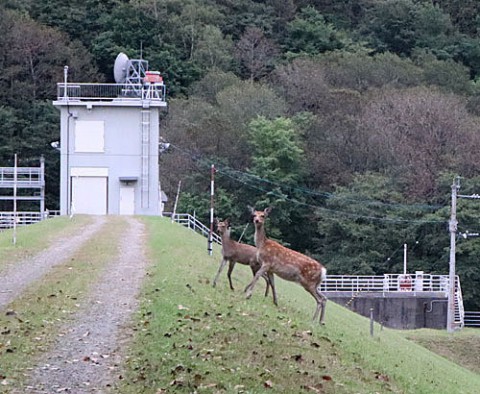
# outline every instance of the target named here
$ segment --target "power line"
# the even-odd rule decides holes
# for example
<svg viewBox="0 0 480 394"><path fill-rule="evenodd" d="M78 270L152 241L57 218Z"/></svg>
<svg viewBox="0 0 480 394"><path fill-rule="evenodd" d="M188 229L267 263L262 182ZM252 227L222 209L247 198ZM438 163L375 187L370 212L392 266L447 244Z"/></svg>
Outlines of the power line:
<svg viewBox="0 0 480 394"><path fill-rule="evenodd" d="M378 207L384 207L398 209L410 209L435 210L444 206L418 205L408 205L396 203L385 203L380 201L352 199L340 197L333 193L323 192L316 192L305 188L301 188L285 185L262 178L256 175L236 170L220 164L215 164L217 172L233 180L242 184L251 189L254 189L272 196L280 198L285 201L315 209L331 214L343 216L356 219L361 219L391 223L437 224L441 223L446 224L447 220L418 220L395 218L390 218L368 215L364 215L357 213L353 213L341 210L328 208L298 200L290 197L287 194L278 192L284 189L288 189L294 192L298 192L303 195L310 195L327 199L333 199L337 198L346 201L353 201L365 205L374 205ZM211 164L205 159L171 143L170 146L191 158L195 163L199 163L203 168L210 168ZM257 185L257 183L262 183L275 186L281 190L278 191L267 189Z"/></svg>

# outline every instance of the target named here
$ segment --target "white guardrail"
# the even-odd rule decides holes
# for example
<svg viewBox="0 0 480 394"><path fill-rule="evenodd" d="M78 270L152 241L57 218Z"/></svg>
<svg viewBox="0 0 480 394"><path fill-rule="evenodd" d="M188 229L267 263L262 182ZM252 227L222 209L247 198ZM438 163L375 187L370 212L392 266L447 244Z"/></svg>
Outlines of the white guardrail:
<svg viewBox="0 0 480 394"><path fill-rule="evenodd" d="M466 328L467 327L471 327L480 328L480 311L465 311L465 315L464 320Z"/></svg>
<svg viewBox="0 0 480 394"><path fill-rule="evenodd" d="M15 221L17 226L24 226L36 223L40 221L51 217L58 216L61 212L56 210L48 211L48 210L42 213L41 212L21 211L17 211L16 214L14 212L6 211L0 212L0 230L4 230L6 229L13 228Z"/></svg>
<svg viewBox="0 0 480 394"><path fill-rule="evenodd" d="M326 281L322 282L320 287L322 291L331 292L350 292L354 293L365 292L380 292L382 293L395 292L415 293L420 292L440 292L446 295L448 293L449 279L448 275L434 275L420 273L411 275L397 274L386 274L382 276L368 276L360 275L356 276L346 275L327 275ZM459 285L457 276L457 289Z"/></svg>
<svg viewBox="0 0 480 394"><path fill-rule="evenodd" d="M172 218L172 222L173 221L180 224L198 233L199 233L208 238L210 231L210 229L192 215L183 213L179 214L177 213L172 216L172 213L164 212L163 216ZM220 245L222 244L220 236L213 231L212 238L213 242L215 242Z"/></svg>

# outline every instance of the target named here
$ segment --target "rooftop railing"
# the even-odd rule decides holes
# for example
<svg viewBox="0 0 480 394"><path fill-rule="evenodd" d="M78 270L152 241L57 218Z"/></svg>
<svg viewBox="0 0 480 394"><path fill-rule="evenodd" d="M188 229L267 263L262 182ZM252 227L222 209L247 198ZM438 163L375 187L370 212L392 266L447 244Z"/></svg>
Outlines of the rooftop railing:
<svg viewBox="0 0 480 394"><path fill-rule="evenodd" d="M57 101L121 101L123 102L143 100L158 101L165 101L165 85L158 83L132 84L92 83L57 83Z"/></svg>

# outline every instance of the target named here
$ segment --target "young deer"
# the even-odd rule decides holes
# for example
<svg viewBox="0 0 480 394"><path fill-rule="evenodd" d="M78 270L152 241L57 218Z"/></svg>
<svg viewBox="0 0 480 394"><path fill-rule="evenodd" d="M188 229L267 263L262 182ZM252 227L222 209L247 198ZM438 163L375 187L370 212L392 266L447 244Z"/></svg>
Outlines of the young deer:
<svg viewBox="0 0 480 394"><path fill-rule="evenodd" d="M231 290L234 290L232 282L231 275L236 262L237 263L250 266L254 276L260 268L260 263L258 263L256 255L257 253L257 249L250 245L240 243L235 241L230 238L230 225L228 220L216 222L217 230L221 236L222 242L222 260L214 280L213 283L213 287L215 287L219 276L221 273L227 262L229 262L229 266L227 274ZM266 282L266 287L265 296L268 296L269 287L272 287L272 291L274 295L274 302L276 305L276 299L274 287L267 276L268 275L264 275Z"/></svg>
<svg viewBox="0 0 480 394"><path fill-rule="evenodd" d="M314 259L285 247L274 241L267 238L265 234L265 221L272 208L268 208L263 211L256 211L250 207L255 227L255 242L257 249L257 258L261 266L250 283L246 288L247 298L251 297L254 287L260 276L266 273L270 276L274 274L285 280L295 282L299 284L316 299L317 306L312 320L315 321L321 311L319 322L323 324L327 298L318 290L321 283L326 277L326 268Z"/></svg>

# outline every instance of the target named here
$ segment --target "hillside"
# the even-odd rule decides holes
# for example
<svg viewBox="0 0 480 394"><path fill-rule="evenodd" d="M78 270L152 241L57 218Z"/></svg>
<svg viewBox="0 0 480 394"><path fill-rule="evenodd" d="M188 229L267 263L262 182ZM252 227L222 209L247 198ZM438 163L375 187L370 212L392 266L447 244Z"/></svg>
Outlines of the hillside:
<svg viewBox="0 0 480 394"><path fill-rule="evenodd" d="M13 394L33 392L132 393L291 393L477 393L480 382L478 367L478 350L480 339L479 331L467 330L451 335L441 331L393 331L375 326L374 337L369 336L369 321L331 302L327 307L326 325L311 324L314 302L300 287L277 279L280 308L274 307L271 299L263 297L263 283L259 283L251 300L246 300L242 290L250 279L250 272L245 266L237 266L233 274L236 291L229 291L225 272L215 290L211 284L220 259L218 246L212 258L206 253L206 239L164 218L84 217L70 219L62 217L19 229L17 247L11 245L11 231L0 232L0 277L2 285L0 289L0 391Z"/></svg>
<svg viewBox="0 0 480 394"><path fill-rule="evenodd" d="M270 298L263 299L263 283L258 285L252 299L246 301L242 290L250 278L250 271L242 266L236 266L234 273L236 292L229 291L225 272L216 289L212 288L211 282L220 260L218 247L213 257L207 256L205 239L168 221L148 218L147 222L150 236L149 242L153 264L144 290L135 339L129 350L130 356L122 390L126 393L201 392L273 392L370 393L376 392L419 393L476 393L480 384L480 376L406 339L405 333L376 327L373 339L369 334L369 321L333 303L327 305L326 325L322 327L310 323L314 308L314 301L298 286L277 279L280 308L274 307Z"/></svg>

